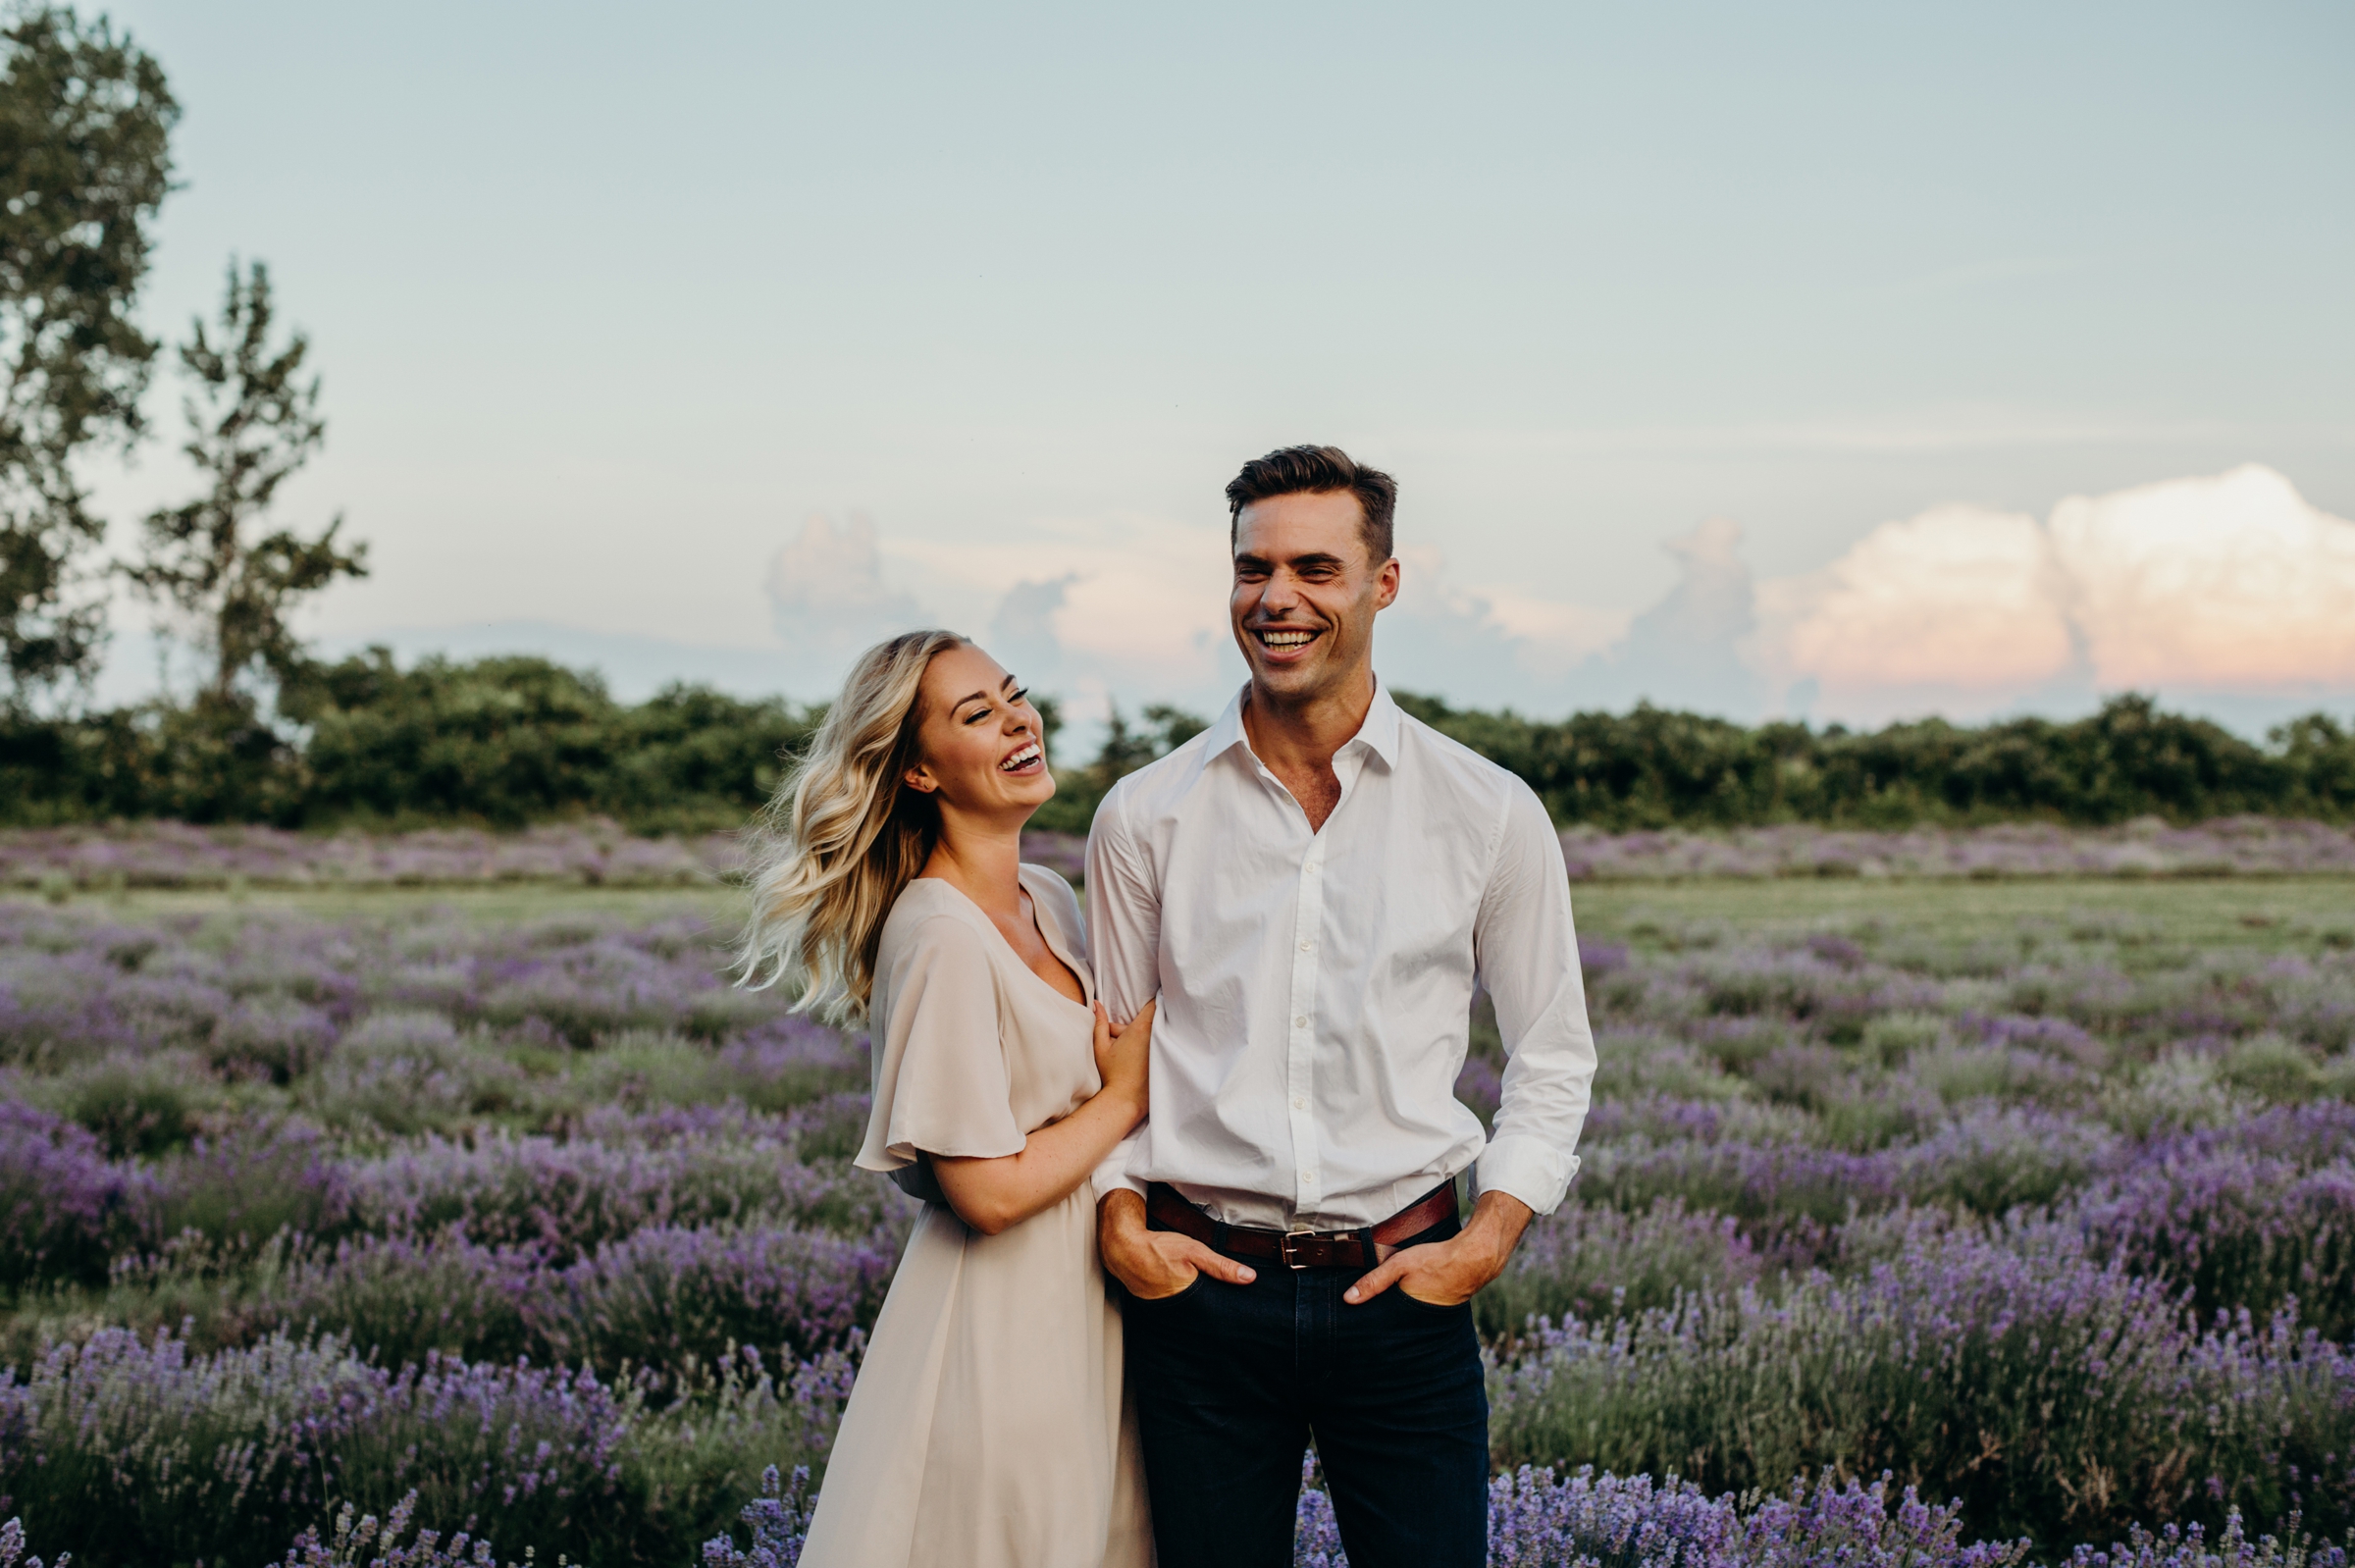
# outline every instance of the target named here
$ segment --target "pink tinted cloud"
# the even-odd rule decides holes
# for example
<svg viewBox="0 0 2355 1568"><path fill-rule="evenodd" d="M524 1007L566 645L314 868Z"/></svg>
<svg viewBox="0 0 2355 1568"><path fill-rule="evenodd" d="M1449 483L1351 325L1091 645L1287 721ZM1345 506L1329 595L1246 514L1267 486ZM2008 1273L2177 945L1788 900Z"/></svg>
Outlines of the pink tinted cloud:
<svg viewBox="0 0 2355 1568"><path fill-rule="evenodd" d="M2171 480L2096 497L2069 497L2041 526L2030 516L1952 504L1876 528L1821 572L1760 584L1760 664L1782 682L1812 678L1830 710L1877 710L1896 698L1935 691L1972 706L2008 701L2076 670L2104 689L2160 687L2249 692L2355 686L2355 525L2312 507L2277 472L2248 464L2220 476Z"/></svg>
<svg viewBox="0 0 2355 1568"><path fill-rule="evenodd" d="M2304 500L2282 475L2260 465L2244 465L2218 477L2174 480L2098 497L2069 497L2056 508L2048 530L2056 559L2072 590L2071 614L2083 632L2095 678L2104 687L2190 686L2257 690L2289 686L2355 684L2355 525L2325 513Z"/></svg>

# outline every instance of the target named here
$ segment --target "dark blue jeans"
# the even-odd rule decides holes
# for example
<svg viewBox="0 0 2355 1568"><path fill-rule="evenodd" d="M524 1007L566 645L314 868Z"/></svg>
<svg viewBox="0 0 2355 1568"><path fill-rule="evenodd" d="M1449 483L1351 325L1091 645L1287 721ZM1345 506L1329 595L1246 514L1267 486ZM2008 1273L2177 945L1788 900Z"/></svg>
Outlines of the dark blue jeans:
<svg viewBox="0 0 2355 1568"><path fill-rule="evenodd" d="M1173 1298L1125 1301L1127 1375L1138 1413L1160 1568L1289 1568L1304 1452L1314 1440L1351 1568L1483 1568L1487 1554L1488 1406L1471 1307L1431 1307L1392 1288L1364 1304L1340 1300L1357 1270L1296 1270L1248 1259L1258 1277L1240 1287L1202 1278ZM1417 1240L1442 1240L1456 1232L1452 1220Z"/></svg>

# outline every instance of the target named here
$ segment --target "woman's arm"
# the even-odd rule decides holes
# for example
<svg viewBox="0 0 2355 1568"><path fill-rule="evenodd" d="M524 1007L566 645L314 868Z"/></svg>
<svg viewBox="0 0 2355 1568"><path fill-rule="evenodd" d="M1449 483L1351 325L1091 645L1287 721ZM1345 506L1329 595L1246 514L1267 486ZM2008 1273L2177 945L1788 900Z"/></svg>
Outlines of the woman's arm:
<svg viewBox="0 0 2355 1568"><path fill-rule="evenodd" d="M1086 1182L1103 1157L1145 1117L1146 1070L1154 1006L1151 1002L1124 1028L1114 1030L1102 1003L1098 1001L1095 1047L1103 1087L1067 1118L1031 1132L1019 1154L994 1158L930 1157L933 1170L956 1214L973 1229L992 1236L1055 1205Z"/></svg>

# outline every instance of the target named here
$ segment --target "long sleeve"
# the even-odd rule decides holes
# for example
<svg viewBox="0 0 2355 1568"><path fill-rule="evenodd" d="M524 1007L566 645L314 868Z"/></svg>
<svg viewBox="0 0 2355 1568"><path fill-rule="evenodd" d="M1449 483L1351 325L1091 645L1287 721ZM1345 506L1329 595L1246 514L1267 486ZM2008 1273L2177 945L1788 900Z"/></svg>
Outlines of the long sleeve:
<svg viewBox="0 0 2355 1568"><path fill-rule="evenodd" d="M1596 1055L1586 1007L1569 888L1556 833L1535 795L1521 785L1511 792L1474 931L1476 962L1494 1008L1508 1059L1491 1139L1476 1163L1479 1189L1505 1191L1544 1215L1558 1207L1580 1163L1575 1151L1589 1108Z"/></svg>
<svg viewBox="0 0 2355 1568"><path fill-rule="evenodd" d="M1123 808L1125 794L1116 786L1100 807L1091 825L1086 856L1088 940L1099 995L1111 1017L1125 1023L1159 993L1160 899L1147 858L1128 831ZM1140 1124L1100 1162L1091 1179L1097 1200L1122 1187L1143 1194L1144 1184L1125 1176L1128 1159L1145 1131Z"/></svg>

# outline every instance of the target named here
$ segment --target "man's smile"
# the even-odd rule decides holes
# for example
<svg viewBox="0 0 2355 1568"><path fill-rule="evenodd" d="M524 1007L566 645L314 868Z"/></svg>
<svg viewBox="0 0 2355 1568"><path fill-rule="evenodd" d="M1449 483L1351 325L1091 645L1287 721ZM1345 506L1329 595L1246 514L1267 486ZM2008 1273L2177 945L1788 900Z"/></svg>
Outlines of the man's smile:
<svg viewBox="0 0 2355 1568"><path fill-rule="evenodd" d="M1280 653L1293 653L1304 649L1323 633L1321 629L1295 626L1266 626L1249 628L1251 634L1268 652Z"/></svg>

